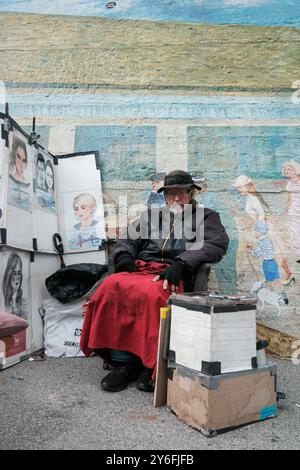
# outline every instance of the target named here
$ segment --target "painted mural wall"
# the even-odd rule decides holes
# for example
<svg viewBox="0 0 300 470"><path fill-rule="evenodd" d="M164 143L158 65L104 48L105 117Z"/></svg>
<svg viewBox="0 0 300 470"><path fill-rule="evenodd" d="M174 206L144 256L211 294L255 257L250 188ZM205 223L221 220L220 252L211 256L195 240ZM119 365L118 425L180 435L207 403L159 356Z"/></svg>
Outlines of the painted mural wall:
<svg viewBox="0 0 300 470"><path fill-rule="evenodd" d="M219 212L231 239L228 255L214 268L213 287L223 292L255 292L259 300L259 322L299 338L300 332L300 76L299 44L300 40L300 1L280 2L276 0L237 0L145 2L138 1L108 2L117 4L109 7L104 2L82 1L63 2L25 1L0 2L0 49L2 61L0 97L10 105L10 114L23 125L30 126L32 117L36 116L41 143L54 153L62 153L99 150L105 203L117 205L120 196L127 196L129 204L144 203L160 204L156 192L163 173L176 169L189 170L200 180L203 188L198 199Z"/></svg>

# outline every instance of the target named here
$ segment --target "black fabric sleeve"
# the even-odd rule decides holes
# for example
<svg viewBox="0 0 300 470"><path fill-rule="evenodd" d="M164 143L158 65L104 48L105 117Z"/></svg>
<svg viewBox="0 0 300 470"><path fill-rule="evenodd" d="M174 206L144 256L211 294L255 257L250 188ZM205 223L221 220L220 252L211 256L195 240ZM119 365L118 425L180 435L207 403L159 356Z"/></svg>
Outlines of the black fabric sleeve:
<svg viewBox="0 0 300 470"><path fill-rule="evenodd" d="M204 221L204 242L202 248L197 249L195 244L195 249L193 249L193 245L187 250L179 254L175 259L183 261L190 269L195 269L202 263L218 263L226 253L229 243L229 238L224 227L221 222L219 214L214 211L210 211Z"/></svg>
<svg viewBox="0 0 300 470"><path fill-rule="evenodd" d="M140 219L136 219L136 220L132 222L129 226L122 234L120 238L116 243L116 247L113 254L113 261L116 262L116 258L122 253L127 253L132 256L133 259L138 259L138 256L143 246L143 242L140 238L134 239L131 234L134 233L139 233Z"/></svg>

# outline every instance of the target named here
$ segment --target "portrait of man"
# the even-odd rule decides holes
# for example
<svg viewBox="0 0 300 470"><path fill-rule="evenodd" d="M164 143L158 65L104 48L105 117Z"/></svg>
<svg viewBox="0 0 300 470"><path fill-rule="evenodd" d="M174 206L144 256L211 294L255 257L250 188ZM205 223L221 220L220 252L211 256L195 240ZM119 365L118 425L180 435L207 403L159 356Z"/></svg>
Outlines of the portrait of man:
<svg viewBox="0 0 300 470"><path fill-rule="evenodd" d="M46 211L50 213L55 214L56 212L55 195L54 186L55 188L54 175L54 170L53 163L49 154L39 151L36 158L36 199L38 208Z"/></svg>
<svg viewBox="0 0 300 470"><path fill-rule="evenodd" d="M45 191L46 187L46 164L44 156L40 153L38 153L36 165L36 184L37 188L43 191Z"/></svg>

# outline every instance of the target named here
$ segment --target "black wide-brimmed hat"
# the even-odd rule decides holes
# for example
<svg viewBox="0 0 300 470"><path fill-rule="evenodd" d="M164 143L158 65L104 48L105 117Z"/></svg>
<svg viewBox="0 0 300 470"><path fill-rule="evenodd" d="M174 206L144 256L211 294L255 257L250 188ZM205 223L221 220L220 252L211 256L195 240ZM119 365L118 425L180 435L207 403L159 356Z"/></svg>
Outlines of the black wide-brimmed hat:
<svg viewBox="0 0 300 470"><path fill-rule="evenodd" d="M181 170L176 170L166 175L164 179L164 186L160 188L157 192L159 193L166 190L175 188L188 189L196 189L201 190L200 186L196 185L190 174Z"/></svg>

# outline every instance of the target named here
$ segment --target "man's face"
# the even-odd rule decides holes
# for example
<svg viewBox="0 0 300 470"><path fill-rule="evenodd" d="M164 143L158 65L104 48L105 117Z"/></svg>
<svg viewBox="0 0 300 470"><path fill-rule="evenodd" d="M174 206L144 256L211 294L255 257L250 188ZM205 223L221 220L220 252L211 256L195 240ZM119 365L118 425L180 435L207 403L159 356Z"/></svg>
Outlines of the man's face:
<svg viewBox="0 0 300 470"><path fill-rule="evenodd" d="M37 164L37 183L39 187L43 187L45 183L45 166L43 162L42 161L38 161Z"/></svg>
<svg viewBox="0 0 300 470"><path fill-rule="evenodd" d="M27 157L25 152L23 148L21 147L17 147L16 154L16 172L23 177L25 176L25 174L27 166Z"/></svg>
<svg viewBox="0 0 300 470"><path fill-rule="evenodd" d="M175 189L167 190L165 193L167 203L171 211L175 213L179 213L183 211L184 207L184 205L189 204L190 204L191 200L191 190L182 189L178 188L173 188Z"/></svg>

